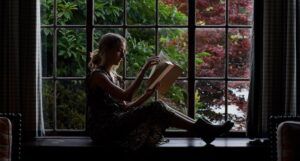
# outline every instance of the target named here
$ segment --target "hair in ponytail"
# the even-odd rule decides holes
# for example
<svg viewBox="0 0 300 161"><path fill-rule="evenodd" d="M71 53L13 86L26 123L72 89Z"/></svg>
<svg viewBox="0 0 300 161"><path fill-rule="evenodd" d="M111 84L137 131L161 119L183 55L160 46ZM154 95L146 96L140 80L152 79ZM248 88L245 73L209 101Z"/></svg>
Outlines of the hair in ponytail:
<svg viewBox="0 0 300 161"><path fill-rule="evenodd" d="M112 50L116 49L122 44L126 42L125 38L118 34L112 33L106 33L108 34L104 34L101 38L98 45L98 49L90 53L90 60L88 65L91 71L99 67L101 64L103 60L102 60L104 55L109 53Z"/></svg>

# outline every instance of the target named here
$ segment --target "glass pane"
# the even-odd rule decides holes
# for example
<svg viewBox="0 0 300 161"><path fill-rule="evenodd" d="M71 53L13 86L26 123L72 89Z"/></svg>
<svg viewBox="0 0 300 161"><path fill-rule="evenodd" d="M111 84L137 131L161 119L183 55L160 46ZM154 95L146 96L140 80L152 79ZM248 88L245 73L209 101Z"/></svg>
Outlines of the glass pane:
<svg viewBox="0 0 300 161"><path fill-rule="evenodd" d="M159 0L159 24L166 25L187 25L188 21L188 5L187 1L183 0Z"/></svg>
<svg viewBox="0 0 300 161"><path fill-rule="evenodd" d="M123 24L123 4L124 4L123 0L94 0L94 8L95 24L112 24L114 25L119 24Z"/></svg>
<svg viewBox="0 0 300 161"><path fill-rule="evenodd" d="M196 19L195 21L196 25L221 25L225 24L225 13L226 9L225 4L226 6L225 0L196 0L196 5L195 3L196 8L195 9Z"/></svg>
<svg viewBox="0 0 300 161"><path fill-rule="evenodd" d="M172 61L177 63L183 70L183 72L181 76L187 76L188 64L188 33L187 29L177 28L161 28L163 29L159 29L159 49L165 51L165 52Z"/></svg>
<svg viewBox="0 0 300 161"><path fill-rule="evenodd" d="M53 19L54 15L53 8L54 1L52 0L41 0L40 2L41 6L40 11L41 9L40 15L41 13L41 23L42 25L46 25L53 24Z"/></svg>
<svg viewBox="0 0 300 161"><path fill-rule="evenodd" d="M54 129L54 99L55 101L54 94L54 84L52 80L42 80L42 89L43 97L42 95L43 103L43 107L44 123L45 129Z"/></svg>
<svg viewBox="0 0 300 161"><path fill-rule="evenodd" d="M147 82L146 80L143 80L138 90L134 93L132 101L133 100L134 100L141 96L142 95L146 92ZM133 80L125 80L124 83L125 81L124 86L125 84L125 89L129 87L133 82ZM155 101L155 94L153 94L145 103L152 102L150 101Z"/></svg>
<svg viewBox="0 0 300 161"><path fill-rule="evenodd" d="M126 66L127 76L131 77L135 77L141 69L142 67L145 63L147 59L148 58L154 55L155 44L155 30L151 28L129 28L126 33L128 53L126 56ZM150 75L147 72L146 76ZM150 70L147 71L150 73Z"/></svg>
<svg viewBox="0 0 300 161"><path fill-rule="evenodd" d="M228 63L228 73L229 77L235 77L250 78L250 55L252 46L251 41L252 34L251 29L229 29L228 40L228 52L229 56Z"/></svg>
<svg viewBox="0 0 300 161"><path fill-rule="evenodd" d="M228 83L228 119L234 121L235 124L233 128L234 131L240 131L245 132L246 130L246 118L248 103L248 99L250 82L248 81L232 81Z"/></svg>
<svg viewBox="0 0 300 161"><path fill-rule="evenodd" d="M177 80L171 87L168 92L162 95L160 94L158 95L159 100L161 100L167 104L174 109L175 109L186 115L188 115L188 108L187 102L188 104L187 95L187 87L188 85L186 80Z"/></svg>
<svg viewBox="0 0 300 161"><path fill-rule="evenodd" d="M230 24L239 25L252 25L253 13L253 0L228 0L229 2L229 22Z"/></svg>
<svg viewBox="0 0 300 161"><path fill-rule="evenodd" d="M213 123L219 124L224 121L225 107L225 96L224 92L225 86L225 82L223 81L218 81L202 80L196 82L195 101L195 118L197 119L202 117L207 119L211 121Z"/></svg>
<svg viewBox="0 0 300 161"><path fill-rule="evenodd" d="M137 24L144 25L155 24L156 20L155 15L155 9L156 1L154 0L127 0L127 24L132 25L139 25Z"/></svg>
<svg viewBox="0 0 300 161"><path fill-rule="evenodd" d="M225 67L225 29L209 29L206 28L202 29L196 29L195 42L196 42L195 47L196 54L195 55L195 60L196 76L199 77L224 77Z"/></svg>
<svg viewBox="0 0 300 161"><path fill-rule="evenodd" d="M86 70L86 38L86 34L84 29L61 29L59 30L58 31L58 40L57 47L58 45L57 54L57 75L60 76L85 76Z"/></svg>
<svg viewBox="0 0 300 161"><path fill-rule="evenodd" d="M53 30L48 28L42 28L41 31L42 50L42 76L46 77L54 75L53 74Z"/></svg>
<svg viewBox="0 0 300 161"><path fill-rule="evenodd" d="M58 24L63 25L69 24L74 25L85 25L86 21L86 12L87 14L86 5L86 0L57 0L57 18Z"/></svg>
<svg viewBox="0 0 300 161"><path fill-rule="evenodd" d="M86 100L85 85L83 80L62 80L57 82L57 128L60 129L84 129L85 127L85 118L86 104Z"/></svg>

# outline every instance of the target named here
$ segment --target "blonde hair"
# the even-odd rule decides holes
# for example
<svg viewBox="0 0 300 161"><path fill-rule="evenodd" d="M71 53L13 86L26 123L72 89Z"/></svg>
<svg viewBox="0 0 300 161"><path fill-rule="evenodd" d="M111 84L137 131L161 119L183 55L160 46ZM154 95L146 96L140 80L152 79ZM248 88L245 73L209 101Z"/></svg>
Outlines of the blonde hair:
<svg viewBox="0 0 300 161"><path fill-rule="evenodd" d="M126 39L122 36L118 34L112 33L106 33L108 34L104 34L101 38L98 45L98 49L91 52L90 58L91 58L88 65L90 69L90 70L94 70L100 66L104 55L109 53L110 51L114 49L118 49L119 46L126 43ZM118 65L117 65L112 68L112 69L115 74L117 74L116 71L118 67Z"/></svg>

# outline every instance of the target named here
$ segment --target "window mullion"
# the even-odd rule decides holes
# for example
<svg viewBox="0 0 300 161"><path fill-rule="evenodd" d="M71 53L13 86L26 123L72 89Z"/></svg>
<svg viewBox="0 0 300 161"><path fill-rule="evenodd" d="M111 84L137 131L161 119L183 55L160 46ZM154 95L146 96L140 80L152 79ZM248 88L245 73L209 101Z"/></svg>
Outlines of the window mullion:
<svg viewBox="0 0 300 161"><path fill-rule="evenodd" d="M56 81L57 73L57 0L54 0L53 5L54 14L53 27L54 31L53 38L53 73L54 91L54 109L53 113L54 125L53 130L56 131L57 129L57 79Z"/></svg>
<svg viewBox="0 0 300 161"><path fill-rule="evenodd" d="M194 118L195 110L195 60L194 62L195 56L195 31L196 27L195 22L195 1L188 0L188 5L188 45L189 43L188 48L188 116Z"/></svg>
<svg viewBox="0 0 300 161"><path fill-rule="evenodd" d="M122 24L123 28L122 27L123 31L123 36L126 37L126 29L127 18L126 14L127 16L126 8L126 4L127 6L126 0L123 0L123 26ZM124 81L127 75L127 72L126 67L127 69L126 64L127 66L126 61L127 63L126 59L126 56L124 57L123 66L123 79ZM125 84L124 87L122 88L125 88Z"/></svg>
<svg viewBox="0 0 300 161"><path fill-rule="evenodd" d="M228 8L229 10L228 3L229 5L228 0L226 0L226 5L225 3L226 7L225 5L226 8L225 13L225 58L224 56L225 60L225 87L224 91L225 97L225 122L228 118L228 56L229 58L228 53L228 34L229 18L229 13Z"/></svg>
<svg viewBox="0 0 300 161"><path fill-rule="evenodd" d="M159 24L158 17L159 19L158 14L158 0L156 0L155 5L155 55L158 55L159 46L159 42L158 35L159 37L158 33L159 35L158 30L158 24L159 26L158 22ZM155 100L159 99L158 98L158 93L156 90L155 95Z"/></svg>
<svg viewBox="0 0 300 161"><path fill-rule="evenodd" d="M88 62L89 64L90 58L89 54L92 50L93 52L93 29L94 11L94 0L87 0L86 2L87 7L87 11L86 28L86 62L86 74L89 73ZM85 115L86 119L84 120L88 120L87 119L88 104L86 100L86 111ZM85 123L85 127L88 127L87 126L87 121ZM87 94L87 87L86 89L85 88ZM88 128L84 128L86 129Z"/></svg>

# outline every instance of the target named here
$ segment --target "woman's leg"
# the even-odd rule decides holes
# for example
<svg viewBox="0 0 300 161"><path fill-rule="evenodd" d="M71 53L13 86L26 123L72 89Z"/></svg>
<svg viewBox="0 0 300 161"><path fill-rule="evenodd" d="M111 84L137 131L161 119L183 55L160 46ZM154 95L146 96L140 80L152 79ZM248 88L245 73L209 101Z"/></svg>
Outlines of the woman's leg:
<svg viewBox="0 0 300 161"><path fill-rule="evenodd" d="M179 115L179 117L183 117L183 118L188 120L192 122L194 122L196 121L192 118L174 109L165 103L163 103L167 109L171 111L177 115Z"/></svg>

